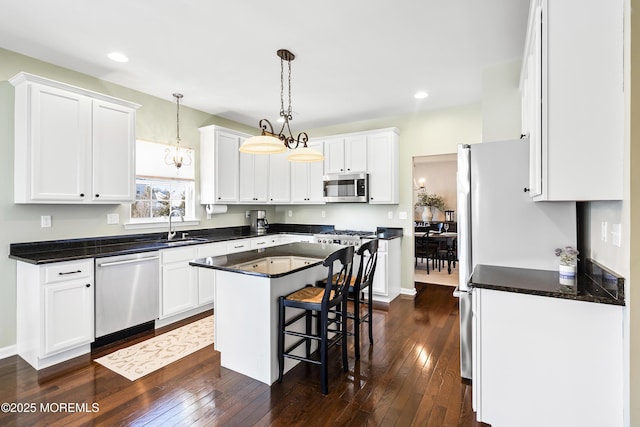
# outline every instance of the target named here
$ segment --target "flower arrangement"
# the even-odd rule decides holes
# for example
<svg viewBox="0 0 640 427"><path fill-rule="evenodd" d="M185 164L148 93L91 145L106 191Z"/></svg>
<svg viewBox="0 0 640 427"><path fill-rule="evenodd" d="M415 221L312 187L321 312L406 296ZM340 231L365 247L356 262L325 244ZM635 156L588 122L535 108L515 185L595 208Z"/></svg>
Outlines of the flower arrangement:
<svg viewBox="0 0 640 427"><path fill-rule="evenodd" d="M445 211L446 207L443 197L433 193L428 193L424 188L417 195L418 200L415 206L431 206L436 208L441 211Z"/></svg>
<svg viewBox="0 0 640 427"><path fill-rule="evenodd" d="M570 266L575 265L578 260L578 256L579 252L571 246L568 246L564 248L555 248L555 255L560 257L560 264Z"/></svg>

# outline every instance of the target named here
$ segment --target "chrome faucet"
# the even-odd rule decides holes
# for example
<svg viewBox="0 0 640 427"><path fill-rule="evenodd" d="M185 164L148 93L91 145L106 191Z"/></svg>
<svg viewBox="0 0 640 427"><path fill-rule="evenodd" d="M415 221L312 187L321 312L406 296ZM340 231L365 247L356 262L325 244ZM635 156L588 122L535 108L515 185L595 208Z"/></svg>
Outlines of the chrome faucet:
<svg viewBox="0 0 640 427"><path fill-rule="evenodd" d="M168 217L169 221L169 228L167 238L167 240L171 240L175 237L176 233L177 232L172 229L172 217L174 213L177 213L180 217L182 222L184 222L184 218L180 210L176 209L177 210L171 210Z"/></svg>

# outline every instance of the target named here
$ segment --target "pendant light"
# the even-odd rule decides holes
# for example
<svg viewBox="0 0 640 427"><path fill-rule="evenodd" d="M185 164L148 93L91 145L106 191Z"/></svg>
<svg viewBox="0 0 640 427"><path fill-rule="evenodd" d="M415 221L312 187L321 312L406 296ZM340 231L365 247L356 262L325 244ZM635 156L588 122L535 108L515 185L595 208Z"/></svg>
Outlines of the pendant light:
<svg viewBox="0 0 640 427"><path fill-rule="evenodd" d="M314 149L307 146L308 139L308 135L304 132L299 133L297 138L293 138L289 122L293 119L292 115L291 98L291 61L295 60L295 55L286 49L279 49L277 54L281 61L281 90L280 95L281 101L280 116L282 120L282 127L278 135L274 132L272 124L266 119L259 120L259 126L261 130L261 135L248 138L239 149L241 152L253 154L272 154L281 153L289 149L290 153L287 157L288 160L294 162L312 162L323 161L324 157L322 153ZM286 61L288 65L288 107L285 111L284 104L284 62Z"/></svg>
<svg viewBox="0 0 640 427"><path fill-rule="evenodd" d="M173 96L176 100L177 109L176 118L176 145L175 149L167 148L165 151L165 155L164 160L167 165L174 165L179 170L183 166L188 166L192 164L192 159L189 150L182 149L180 145L181 141L180 136L180 125L179 121L180 117L180 102L184 95L179 93L174 93Z"/></svg>

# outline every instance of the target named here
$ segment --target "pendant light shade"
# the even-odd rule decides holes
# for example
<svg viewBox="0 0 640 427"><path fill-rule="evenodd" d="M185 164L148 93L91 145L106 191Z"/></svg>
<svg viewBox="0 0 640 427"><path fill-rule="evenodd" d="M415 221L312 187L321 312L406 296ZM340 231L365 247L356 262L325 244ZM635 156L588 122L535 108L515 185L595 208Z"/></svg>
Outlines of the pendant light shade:
<svg viewBox="0 0 640 427"><path fill-rule="evenodd" d="M285 152L287 149L281 140L275 137L267 135L260 135L247 138L239 149L240 152L251 154L276 154Z"/></svg>
<svg viewBox="0 0 640 427"><path fill-rule="evenodd" d="M304 146L290 151L290 153L287 157L287 160L293 162L316 162L324 160L324 155L320 152L310 147Z"/></svg>

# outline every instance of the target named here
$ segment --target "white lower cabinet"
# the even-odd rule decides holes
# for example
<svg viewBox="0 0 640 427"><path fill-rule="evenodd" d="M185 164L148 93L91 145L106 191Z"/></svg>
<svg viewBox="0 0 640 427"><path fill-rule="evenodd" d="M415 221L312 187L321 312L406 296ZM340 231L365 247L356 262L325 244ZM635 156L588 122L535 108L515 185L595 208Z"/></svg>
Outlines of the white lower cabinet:
<svg viewBox="0 0 640 427"><path fill-rule="evenodd" d="M623 307L612 305L476 288L472 290L473 322L473 404L478 420L496 427L511 426L547 426L551 427L623 426Z"/></svg>
<svg viewBox="0 0 640 427"><path fill-rule="evenodd" d="M45 265L34 265L21 262L17 262L17 351L21 357L37 370L90 352L90 343L94 341L94 288L93 259L87 260L54 263Z"/></svg>
<svg viewBox="0 0 640 427"><path fill-rule="evenodd" d="M197 248L194 246L161 250L161 278L160 319L163 319L198 307L198 275L196 269L189 265L189 261L197 258Z"/></svg>
<svg viewBox="0 0 640 427"><path fill-rule="evenodd" d="M400 293L400 262L401 238L387 240L379 240L378 249L377 262L372 287L373 299L378 301L389 302L396 298ZM354 270L355 275L358 270ZM354 265L354 268L358 267Z"/></svg>
<svg viewBox="0 0 640 427"><path fill-rule="evenodd" d="M216 276L216 270L212 269L191 267L197 269L198 279L198 305L202 306L206 304L214 303ZM197 259L218 256L226 254L226 242L220 242L218 243L211 243L197 246Z"/></svg>

